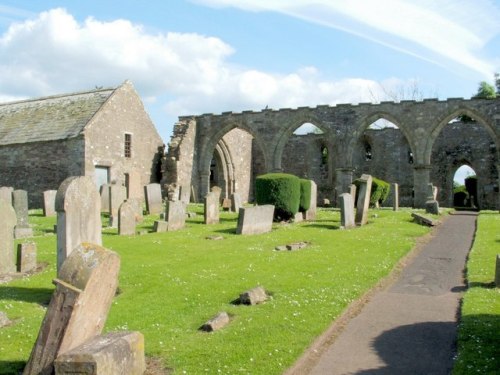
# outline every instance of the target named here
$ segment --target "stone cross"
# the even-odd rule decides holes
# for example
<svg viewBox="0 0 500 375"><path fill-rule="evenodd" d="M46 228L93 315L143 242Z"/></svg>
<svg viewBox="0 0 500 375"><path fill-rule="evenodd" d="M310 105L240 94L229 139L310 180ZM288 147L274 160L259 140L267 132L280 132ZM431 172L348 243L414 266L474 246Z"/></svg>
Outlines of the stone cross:
<svg viewBox="0 0 500 375"><path fill-rule="evenodd" d="M366 225L368 218L368 211L370 200L372 180L372 175L363 174L359 179L360 183L358 197L356 213L355 222L359 225Z"/></svg>
<svg viewBox="0 0 500 375"><path fill-rule="evenodd" d="M160 184L156 183L151 183L144 187L145 191L146 209L149 214L158 214L162 212L163 208L162 197L161 192L161 188Z"/></svg>
<svg viewBox="0 0 500 375"><path fill-rule="evenodd" d="M120 206L118 212L118 235L134 235L136 226L136 209L133 203L128 201L124 201Z"/></svg>
<svg viewBox="0 0 500 375"><path fill-rule="evenodd" d="M120 264L119 256L115 253L95 244L85 243L77 246L65 260L60 269L58 278L54 280L55 288L36 341L27 364L22 375L52 374L55 360L60 353L64 353L80 345L101 333L105 323L118 283L118 276ZM98 196L97 189L93 188Z"/></svg>
<svg viewBox="0 0 500 375"><path fill-rule="evenodd" d="M348 193L344 193L339 196L339 200L341 213L341 225L346 229L350 228L355 227L354 213L353 204L353 200L352 196Z"/></svg>
<svg viewBox="0 0 500 375"><path fill-rule="evenodd" d="M47 217L56 215L55 206L55 199L57 191L58 190L48 190L43 192L43 215Z"/></svg>
<svg viewBox="0 0 500 375"><path fill-rule="evenodd" d="M219 223L219 195L215 192L210 192L205 196L204 205L204 224L215 224Z"/></svg>
<svg viewBox="0 0 500 375"><path fill-rule="evenodd" d="M17 219L17 223L14 232L14 236L16 239L34 236L31 228L28 221L28 196L27 191L23 190L14 190L12 194L12 201L14 209L16 212Z"/></svg>
<svg viewBox="0 0 500 375"><path fill-rule="evenodd" d="M78 177L70 177L63 181L58 190L56 196L57 226L57 269L60 270L64 261L76 246L84 242L95 243L93 244L102 245L100 206L101 198L91 177L85 176Z"/></svg>
<svg viewBox="0 0 500 375"><path fill-rule="evenodd" d="M393 204L393 211L398 211L399 209L399 186L397 183L393 183L392 186Z"/></svg>
<svg viewBox="0 0 500 375"><path fill-rule="evenodd" d="M0 225L0 275L10 273L14 273L16 270L16 266L14 256L14 227L16 226L17 220L15 211L11 204L6 201L7 200L0 199L0 218L1 216Z"/></svg>

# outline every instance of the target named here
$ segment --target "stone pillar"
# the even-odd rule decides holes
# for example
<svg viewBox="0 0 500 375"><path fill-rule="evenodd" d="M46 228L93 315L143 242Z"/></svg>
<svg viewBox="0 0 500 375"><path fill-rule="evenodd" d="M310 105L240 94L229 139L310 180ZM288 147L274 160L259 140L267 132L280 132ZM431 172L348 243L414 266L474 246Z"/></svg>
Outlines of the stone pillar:
<svg viewBox="0 0 500 375"><path fill-rule="evenodd" d="M339 202L338 197L343 193L350 191L350 186L353 180L353 168L337 168L335 171L335 204L338 208Z"/></svg>
<svg viewBox="0 0 500 375"><path fill-rule="evenodd" d="M393 211L398 211L399 209L399 186L397 183L393 183L392 185L392 189L393 207Z"/></svg>
<svg viewBox="0 0 500 375"><path fill-rule="evenodd" d="M413 198L415 208L425 208L425 204L427 200L428 196L428 186L430 179L431 165L416 165L414 168L414 200Z"/></svg>

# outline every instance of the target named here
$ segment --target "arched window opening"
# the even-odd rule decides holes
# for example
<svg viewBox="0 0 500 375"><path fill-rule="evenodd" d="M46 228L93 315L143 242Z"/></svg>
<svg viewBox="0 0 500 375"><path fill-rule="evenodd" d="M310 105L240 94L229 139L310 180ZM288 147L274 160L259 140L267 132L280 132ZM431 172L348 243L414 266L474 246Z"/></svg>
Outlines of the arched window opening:
<svg viewBox="0 0 500 375"><path fill-rule="evenodd" d="M328 149L327 147L323 145L321 148L321 165L324 166L328 164Z"/></svg>
<svg viewBox="0 0 500 375"><path fill-rule="evenodd" d="M388 129L386 128L393 129L398 129L398 126L392 122L384 118L381 118L369 125L368 129L377 130Z"/></svg>
<svg viewBox="0 0 500 375"><path fill-rule="evenodd" d="M475 172L469 165L463 165L459 167L455 173L453 180L453 203L455 207L478 208L478 194L477 177Z"/></svg>
<svg viewBox="0 0 500 375"><path fill-rule="evenodd" d="M371 145L367 142L366 141L364 145L365 151L365 160L367 161L372 160L372 150Z"/></svg>
<svg viewBox="0 0 500 375"><path fill-rule="evenodd" d="M293 133L295 135L299 135L299 136L311 134L324 134L324 132L319 128L315 125L307 122L298 127Z"/></svg>
<svg viewBox="0 0 500 375"><path fill-rule="evenodd" d="M408 160L409 164L413 164L414 162L413 152L410 150L408 150Z"/></svg>
<svg viewBox="0 0 500 375"><path fill-rule="evenodd" d="M465 124L470 123L476 123L476 120L473 118L464 113L465 114L461 114L458 116L449 121L448 124L454 124L461 123Z"/></svg>

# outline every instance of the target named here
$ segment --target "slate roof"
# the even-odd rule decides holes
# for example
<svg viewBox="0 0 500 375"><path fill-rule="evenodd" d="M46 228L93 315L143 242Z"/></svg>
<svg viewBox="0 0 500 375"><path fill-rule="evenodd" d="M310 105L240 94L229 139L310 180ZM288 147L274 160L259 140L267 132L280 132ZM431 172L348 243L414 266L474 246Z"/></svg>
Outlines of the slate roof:
<svg viewBox="0 0 500 375"><path fill-rule="evenodd" d="M0 145L4 145L65 139L77 136L82 132L87 124L115 90L115 88L109 88L85 92L54 96L0 104Z"/></svg>

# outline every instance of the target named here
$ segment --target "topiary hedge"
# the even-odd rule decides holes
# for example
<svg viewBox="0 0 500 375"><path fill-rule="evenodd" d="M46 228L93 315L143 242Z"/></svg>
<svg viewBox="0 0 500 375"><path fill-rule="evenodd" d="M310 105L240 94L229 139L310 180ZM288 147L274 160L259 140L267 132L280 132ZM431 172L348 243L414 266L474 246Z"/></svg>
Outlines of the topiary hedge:
<svg viewBox="0 0 500 375"><path fill-rule="evenodd" d="M262 205L267 204L271 204L275 206L274 217L275 221L288 220L294 217L299 210L301 187L300 181L298 177L290 174L280 173L269 173L257 177L255 183L255 197L257 204Z"/></svg>
<svg viewBox="0 0 500 375"><path fill-rule="evenodd" d="M305 179L300 179L300 197L299 212L303 212L307 211L310 207L311 199L311 180Z"/></svg>

